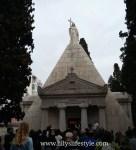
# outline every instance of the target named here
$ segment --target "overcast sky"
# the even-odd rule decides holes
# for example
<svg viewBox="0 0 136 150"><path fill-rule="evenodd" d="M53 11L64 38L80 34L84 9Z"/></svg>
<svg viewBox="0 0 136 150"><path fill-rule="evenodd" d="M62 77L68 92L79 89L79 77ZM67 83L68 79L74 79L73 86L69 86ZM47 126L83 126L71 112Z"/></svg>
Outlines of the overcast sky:
<svg viewBox="0 0 136 150"><path fill-rule="evenodd" d="M94 63L96 67L106 82L113 71L113 64L117 62L122 66L119 58L120 54L120 48L124 42L118 36L119 30L125 30L126 27L124 23L125 13L125 9L124 0L34 0L35 6L35 29L33 35L35 47L34 51L32 55L33 62L32 66L33 74L35 75L44 83L58 60L69 42L69 37L68 30L69 26L68 19L71 17L74 22L75 22L79 32L80 38L84 37L88 45L91 56Z"/></svg>

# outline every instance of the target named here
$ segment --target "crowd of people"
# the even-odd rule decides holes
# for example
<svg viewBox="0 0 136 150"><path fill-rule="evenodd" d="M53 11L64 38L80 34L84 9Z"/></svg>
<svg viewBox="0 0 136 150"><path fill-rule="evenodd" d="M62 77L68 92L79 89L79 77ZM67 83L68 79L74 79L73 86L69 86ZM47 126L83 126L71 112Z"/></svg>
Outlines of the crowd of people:
<svg viewBox="0 0 136 150"><path fill-rule="evenodd" d="M90 129L80 130L76 128L71 129L67 129L64 133L59 130L52 129L49 125L45 130L41 131L41 130L36 131L32 130L29 131L29 127L27 123L23 122L24 123L21 123L18 129L17 129L14 134L13 128L8 128L7 130L7 134L4 134L6 135L0 137L0 150L66 150L117 150L136 150L136 129L131 129L130 126L124 135L121 132L113 133L113 131L108 131L98 127L95 129Z"/></svg>

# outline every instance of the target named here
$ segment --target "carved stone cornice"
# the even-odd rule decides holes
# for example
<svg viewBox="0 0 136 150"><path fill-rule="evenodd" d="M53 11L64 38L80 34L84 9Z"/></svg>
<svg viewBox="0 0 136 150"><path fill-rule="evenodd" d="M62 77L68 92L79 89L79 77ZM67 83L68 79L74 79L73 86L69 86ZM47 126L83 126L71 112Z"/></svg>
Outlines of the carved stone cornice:
<svg viewBox="0 0 136 150"><path fill-rule="evenodd" d="M102 86L97 85L93 83L87 81L79 78L75 73L69 73L66 78L54 84L44 88L38 87L38 93L40 97L66 97L76 97L80 96L84 97L93 96L105 96L107 92L107 87L106 85Z"/></svg>

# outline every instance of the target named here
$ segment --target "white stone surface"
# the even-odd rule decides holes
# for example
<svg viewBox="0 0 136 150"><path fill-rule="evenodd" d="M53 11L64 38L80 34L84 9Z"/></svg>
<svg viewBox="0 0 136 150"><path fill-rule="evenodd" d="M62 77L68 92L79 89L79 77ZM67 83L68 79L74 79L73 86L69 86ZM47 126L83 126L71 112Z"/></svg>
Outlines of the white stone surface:
<svg viewBox="0 0 136 150"><path fill-rule="evenodd" d="M83 79L96 84L98 85L102 85L103 86L105 84L104 81L98 72L94 65L92 61L83 49L79 43L79 35L76 26L71 26L69 30L70 34L70 42L66 49L64 51L64 53L63 53L55 67L49 76L47 80L44 85L44 87L46 87L52 84L65 78L67 74L71 72L72 71L77 74L79 78Z"/></svg>
<svg viewBox="0 0 136 150"><path fill-rule="evenodd" d="M31 81L29 86L27 88L27 94L26 92L24 96L26 96L30 95L30 96L34 95L38 95L37 91L37 87L40 86L42 86L42 84L40 80L34 75L31 76Z"/></svg>
<svg viewBox="0 0 136 150"><path fill-rule="evenodd" d="M65 131L66 129L66 113L65 108L59 108L59 128L61 131Z"/></svg>
<svg viewBox="0 0 136 150"><path fill-rule="evenodd" d="M48 109L43 109L42 112L41 116L42 114L41 123L41 129L43 130L47 129L46 128L49 124L48 125L49 121L49 110Z"/></svg>
<svg viewBox="0 0 136 150"><path fill-rule="evenodd" d="M75 26L71 24L69 31L70 33L70 43L65 50L55 67L47 80L44 85L44 87L46 87L59 81L63 79L67 76L68 73L72 72L76 73L79 78L83 79L96 84L99 85L103 86L105 84L100 74L99 74L92 61L88 56L81 46L77 43L79 42L78 32ZM120 95L122 99L126 98L117 93L116 92L116 96L109 90L107 94L106 98L104 102L105 110L100 110L99 113L100 119L99 117L100 125L104 127L105 127L110 130L116 131L120 131L125 132L128 127L128 126L132 126L132 121L127 115L125 111L122 106L121 106L117 100L117 96L119 99ZM28 112L26 113L26 117L23 119L30 123L32 129L39 130L42 126L42 130L48 123L53 123L54 127L58 127L58 123L61 130L65 130L66 126L65 110L61 108L58 114L60 115L52 115L55 113L54 111L50 112L48 116L49 122L47 122L47 112L45 115L44 110L45 109L41 109L41 100L38 96L34 96L30 98L32 99L33 97L34 101ZM88 117L87 119L87 112L85 108L83 108L81 112L81 124L82 128L88 127L87 126L88 118L91 119ZM59 100L55 99L51 101L46 99L46 101L43 100L44 103L46 103L45 106L51 105L50 107L54 108L54 105L58 108L63 105L61 101L59 106ZM70 100L68 99L67 101L63 101L64 106L68 104L71 108L73 106L77 106L79 105L81 100L79 99L70 102L70 104L66 103ZM93 105L93 101L97 101L99 103L98 105L99 107L102 101L100 96L100 98L89 99L87 105ZM56 121L54 120L58 120L58 122Z"/></svg>
<svg viewBox="0 0 136 150"><path fill-rule="evenodd" d="M115 131L120 131L125 132L127 130L128 126L132 127L132 123L130 119L129 119L121 105L120 105L114 97L114 94L109 90L107 95L106 98L106 115L107 125L107 129Z"/></svg>
<svg viewBox="0 0 136 150"><path fill-rule="evenodd" d="M88 118L87 111L87 107L81 107L81 129L83 130L87 128L88 128Z"/></svg>
<svg viewBox="0 0 136 150"><path fill-rule="evenodd" d="M99 121L100 127L104 127L102 128L106 129L106 117L105 108L101 108L100 106L99 111Z"/></svg>
<svg viewBox="0 0 136 150"><path fill-rule="evenodd" d="M31 96L31 99L33 99L33 103L29 109L26 113L24 120L24 121L29 122L30 128L32 129L39 130L41 127L41 115L42 117L41 113L42 115L41 104L41 98L40 100L39 96Z"/></svg>

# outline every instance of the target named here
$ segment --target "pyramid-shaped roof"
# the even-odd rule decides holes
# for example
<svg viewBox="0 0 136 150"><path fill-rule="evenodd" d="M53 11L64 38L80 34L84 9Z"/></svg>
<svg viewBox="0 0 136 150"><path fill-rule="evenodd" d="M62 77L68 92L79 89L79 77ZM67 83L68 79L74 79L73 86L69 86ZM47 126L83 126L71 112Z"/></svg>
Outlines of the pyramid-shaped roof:
<svg viewBox="0 0 136 150"><path fill-rule="evenodd" d="M74 73L80 78L90 82L98 85L103 86L105 83L101 76L95 67L94 64L85 51L79 43L79 36L78 31L74 23L72 22L70 25L69 31L70 37L70 42L64 51L62 55L51 73L46 81L44 85L44 87L46 87L55 83L63 79L67 76L67 74L72 72Z"/></svg>

